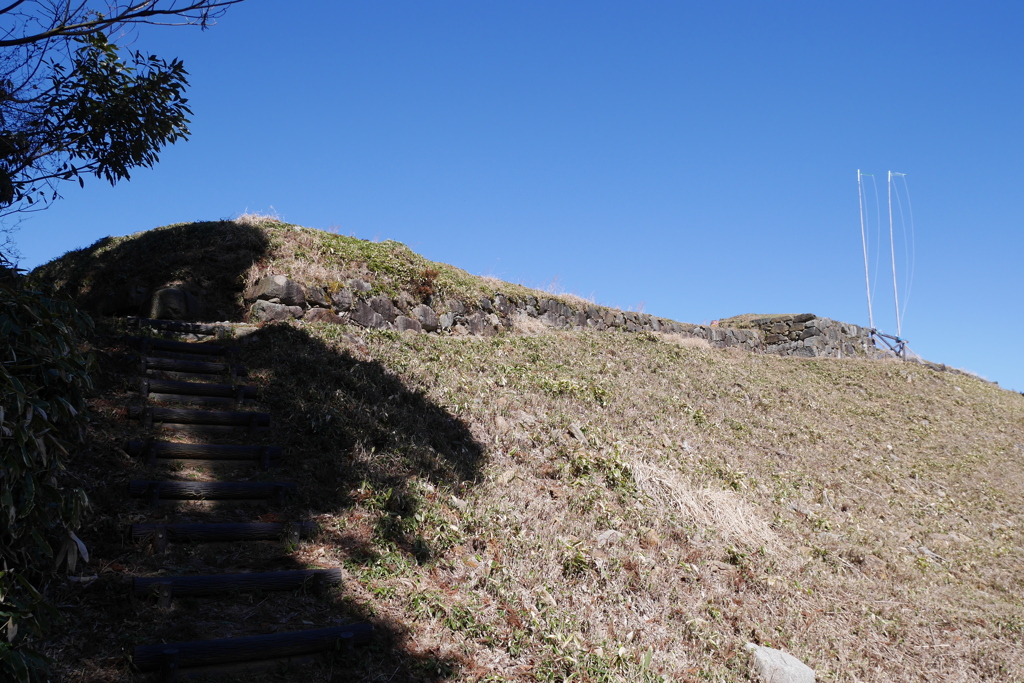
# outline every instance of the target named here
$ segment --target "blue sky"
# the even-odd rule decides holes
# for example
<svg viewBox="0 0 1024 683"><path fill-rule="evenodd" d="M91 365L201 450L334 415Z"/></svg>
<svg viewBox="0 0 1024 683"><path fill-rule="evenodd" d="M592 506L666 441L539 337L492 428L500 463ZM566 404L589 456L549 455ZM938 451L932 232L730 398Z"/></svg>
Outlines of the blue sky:
<svg viewBox="0 0 1024 683"><path fill-rule="evenodd" d="M191 74L192 139L166 150L159 165L112 189L98 181L64 188L64 200L24 221L16 237L27 268L110 234L124 234L180 221L219 219L250 211L275 212L287 221L367 238L400 240L433 260L532 286L551 285L604 303L695 323L742 313L805 312L867 324L856 180L857 168L875 174L884 195L886 171L905 172L913 206L916 249L903 329L913 348L926 358L974 371L1007 387L1024 391L1023 214L1024 4L1009 2L617 2L497 1L280 3L250 0L230 10L213 30L147 29L134 36L134 48L183 59ZM876 325L894 332L890 264L883 260L876 290ZM897 253L902 297L909 261Z"/></svg>

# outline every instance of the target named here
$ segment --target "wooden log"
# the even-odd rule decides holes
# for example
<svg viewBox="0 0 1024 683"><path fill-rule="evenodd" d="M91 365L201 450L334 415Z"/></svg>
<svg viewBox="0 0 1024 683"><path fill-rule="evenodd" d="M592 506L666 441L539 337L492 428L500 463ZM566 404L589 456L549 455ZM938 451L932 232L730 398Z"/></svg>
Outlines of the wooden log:
<svg viewBox="0 0 1024 683"><path fill-rule="evenodd" d="M135 419L141 419L148 423L162 423L247 426L264 427L270 425L270 414L266 413L242 411L212 411L177 408L151 407L129 406L128 417Z"/></svg>
<svg viewBox="0 0 1024 683"><path fill-rule="evenodd" d="M154 503L160 500L241 500L281 498L287 493L296 489L296 484L292 482L213 482L133 480L129 482L129 496L137 498L148 498Z"/></svg>
<svg viewBox="0 0 1024 683"><path fill-rule="evenodd" d="M145 353L149 357L193 361L216 362L226 362L226 356L199 354L184 352L170 351L150 350Z"/></svg>
<svg viewBox="0 0 1024 683"><path fill-rule="evenodd" d="M127 322L132 325L166 331L208 335L217 335L220 331L229 329L227 326L221 325L164 320L128 317Z"/></svg>
<svg viewBox="0 0 1024 683"><path fill-rule="evenodd" d="M255 386L229 384L221 384L179 381L157 378L140 378L140 393L146 394L153 392L167 394L177 394L193 396L236 397L240 389L243 393L243 398L252 399L257 398L257 390Z"/></svg>
<svg viewBox="0 0 1024 683"><path fill-rule="evenodd" d="M167 660L173 658L177 667L182 669L201 666L303 655L333 650L350 645L367 643L372 636L373 626L367 623L358 623L344 626L293 632L212 640L136 646L133 652L133 664L144 672L162 669Z"/></svg>
<svg viewBox="0 0 1024 683"><path fill-rule="evenodd" d="M141 540L158 535L162 530L167 541L178 543L188 542L201 543L248 541L273 541L287 539L293 532L296 537L308 538L316 532L315 522L306 521L297 523L205 523L149 524L132 524L131 529L132 539Z"/></svg>
<svg viewBox="0 0 1024 683"><path fill-rule="evenodd" d="M144 353L148 350L171 351L210 355L228 355L236 352L238 348L214 344L186 342L148 337L130 337L129 342L140 347Z"/></svg>
<svg viewBox="0 0 1024 683"><path fill-rule="evenodd" d="M239 402L233 398L205 396L192 396L176 394L152 393L148 396L150 401L163 404L175 403L199 406L216 407L239 407Z"/></svg>
<svg viewBox="0 0 1024 683"><path fill-rule="evenodd" d="M184 424L174 423L159 423L156 428L163 431L171 432L177 435L198 438L216 439L217 438L234 437L243 432L251 435L258 433L269 431L269 426L257 426L253 429L249 426Z"/></svg>
<svg viewBox="0 0 1024 683"><path fill-rule="evenodd" d="M244 376L248 373L244 366L225 363L180 360L154 357L147 356L143 358L141 368L143 372L154 371L165 371L186 372L194 374L230 374L234 376Z"/></svg>
<svg viewBox="0 0 1024 683"><path fill-rule="evenodd" d="M175 459L230 460L250 460L261 461L265 458L269 460L279 460L282 456L282 449L277 446L239 445L229 444L197 444L155 441L132 440L126 445L129 455L147 457L151 455L156 458Z"/></svg>
<svg viewBox="0 0 1024 683"><path fill-rule="evenodd" d="M342 580L342 570L337 568L330 569L315 569L269 572L257 572L215 575L139 577L133 579L133 589L136 595L148 595L162 584L169 583L171 592L174 597L204 595L236 591L241 592L264 591L291 591L306 587L319 589L326 586L340 584Z"/></svg>

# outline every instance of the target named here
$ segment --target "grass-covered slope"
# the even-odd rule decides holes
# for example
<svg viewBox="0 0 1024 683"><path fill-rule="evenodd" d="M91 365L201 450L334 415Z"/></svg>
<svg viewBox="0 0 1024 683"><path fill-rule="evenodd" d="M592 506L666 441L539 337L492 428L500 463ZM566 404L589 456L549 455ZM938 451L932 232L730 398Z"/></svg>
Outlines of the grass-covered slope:
<svg viewBox="0 0 1024 683"><path fill-rule="evenodd" d="M1024 503L1024 397L972 379L901 364L860 360L798 360L688 348L648 335L566 333L490 340L369 335L363 348L330 341L331 329L289 332L387 369L405 388L464 424L474 440L434 447L400 394L352 400L350 391L298 372L299 367L338 364L332 353L290 360L295 371L267 375L276 395L307 410L293 446L302 449L312 422L323 426L313 447L324 467L351 462L352 505L334 513L338 531L362 529L375 559L361 563L325 544L335 561L347 565L359 598L407 629L403 648L436 656L458 670L457 680L567 680L718 680L747 680L746 641L785 648L813 666L823 681L1024 680L1024 610L1021 605L1021 510ZM269 358L285 350L272 345L279 331L260 344ZM325 445L336 440L347 444L334 456Z"/></svg>
<svg viewBox="0 0 1024 683"><path fill-rule="evenodd" d="M288 455L280 476L299 482L301 494L284 517L316 516L322 532L282 560L274 549L175 549L171 569L196 573L311 566L343 566L347 583L325 603L273 597L198 603L164 615L124 597L127 578L161 570L117 531L144 512L120 496L125 481L153 474L116 451L127 432L119 407L133 399L115 372L122 364L112 347L95 406L94 449L80 461L98 517L83 533L100 579L63 600L72 608L67 638L53 647L62 668L74 680L127 680L119 653L134 644L325 626L350 617L374 621L380 638L352 662L285 674L275 680L458 681L755 681L743 645L751 641L785 649L815 668L820 681L1024 681L1024 552L1024 397L970 377L889 361L782 358L700 348L678 338L648 333L549 332L488 338L367 332L330 324L269 324L246 338L241 351L276 425L273 439ZM396 245L351 246L403 255L405 266L372 266L402 290L420 268L437 270L439 287L492 290L494 285L422 260ZM260 256L251 268L320 268L292 246L289 258ZM265 234L289 244L323 245L328 238L284 227ZM172 476L203 479L218 473L186 466Z"/></svg>
<svg viewBox="0 0 1024 683"><path fill-rule="evenodd" d="M506 296L551 295L508 283L474 276L450 265L430 261L395 241L374 242L325 231L296 226L259 216L235 220L178 224L121 237L105 237L87 248L71 251L33 271L33 277L53 284L89 309L105 314L145 315L150 293L163 286L182 286L203 300L206 320L241 320L244 314L242 295L244 289L266 274L283 274L305 286L342 287L349 278L362 278L373 286L372 294L398 295L402 291L420 300L456 299L473 303L483 296L494 296L496 284Z"/></svg>

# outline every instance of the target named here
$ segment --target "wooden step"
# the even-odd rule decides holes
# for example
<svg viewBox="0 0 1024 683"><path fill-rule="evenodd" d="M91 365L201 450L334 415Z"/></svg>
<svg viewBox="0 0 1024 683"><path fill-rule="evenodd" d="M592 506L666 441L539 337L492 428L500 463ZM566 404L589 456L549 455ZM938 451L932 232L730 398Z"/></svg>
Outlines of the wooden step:
<svg viewBox="0 0 1024 683"><path fill-rule="evenodd" d="M237 352L237 347L231 347L222 345L176 341L149 337L130 337L129 342L137 346L145 353L149 351L178 352L193 354L220 356L232 355Z"/></svg>
<svg viewBox="0 0 1024 683"><path fill-rule="evenodd" d="M270 413L239 411L215 411L175 408L130 406L128 410L128 416L133 419L140 419L147 425L159 423L210 425L253 427L268 427L270 423Z"/></svg>
<svg viewBox="0 0 1024 683"><path fill-rule="evenodd" d="M218 362L227 362L227 356L200 354L184 352L171 351L149 350L145 355L149 357L193 361Z"/></svg>
<svg viewBox="0 0 1024 683"><path fill-rule="evenodd" d="M222 384L180 381L156 378L140 378L139 383L140 391L144 397L153 392L164 394L177 394L191 396L225 397L232 398L256 399L258 392L255 386L232 384Z"/></svg>
<svg viewBox="0 0 1024 683"><path fill-rule="evenodd" d="M367 643L372 636L373 628L369 623L358 623L344 626L293 632L235 638L135 646L131 662L142 671L165 671L165 677L172 676L179 670L197 667L291 657L340 649L346 646Z"/></svg>
<svg viewBox="0 0 1024 683"><path fill-rule="evenodd" d="M244 366L235 364L171 359L147 356L142 359L140 366L140 372L145 373L152 371L162 371L181 372L193 374L244 376L248 373Z"/></svg>
<svg viewBox="0 0 1024 683"><path fill-rule="evenodd" d="M269 427L265 426L252 428L247 426L182 424L172 423L159 423L154 426L154 431L166 432L170 435L199 439L235 439L244 434L250 436L260 433L269 431Z"/></svg>
<svg viewBox="0 0 1024 683"><path fill-rule="evenodd" d="M282 448L275 446L257 446L226 444L197 444L157 441L130 440L127 445L127 452L133 456L140 456L153 465L157 459L180 460L226 461L246 461L259 464L264 470L282 458Z"/></svg>
<svg viewBox="0 0 1024 683"><path fill-rule="evenodd" d="M327 587L342 583L342 569L316 569L212 575L138 577L133 579L133 591L138 596L155 595L162 607L169 607L170 600L174 597L198 596L230 592L283 591L293 591L306 587L320 592Z"/></svg>
<svg viewBox="0 0 1024 683"><path fill-rule="evenodd" d="M129 484L129 496L136 498L147 498L153 506L162 500L269 500L280 504L287 493L296 490L296 484L291 482L202 482L166 480L162 481L148 480L131 480Z"/></svg>
<svg viewBox="0 0 1024 683"><path fill-rule="evenodd" d="M163 524L132 524L131 533L134 540L139 541L151 538L157 550L163 553L168 542L181 543L200 543L270 541L283 540L290 543L297 543L299 539L312 536L316 530L316 523L308 521L295 523L185 523Z"/></svg>
<svg viewBox="0 0 1024 683"><path fill-rule="evenodd" d="M143 327L164 331L205 335L215 335L220 332L230 330L229 326L224 325L153 319L133 317L127 317L127 321L130 326Z"/></svg>

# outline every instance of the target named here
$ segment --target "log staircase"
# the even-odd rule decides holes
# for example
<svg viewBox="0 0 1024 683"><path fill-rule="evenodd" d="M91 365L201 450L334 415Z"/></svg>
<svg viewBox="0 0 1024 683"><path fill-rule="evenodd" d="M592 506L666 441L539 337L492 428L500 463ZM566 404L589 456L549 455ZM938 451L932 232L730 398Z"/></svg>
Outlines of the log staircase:
<svg viewBox="0 0 1024 683"><path fill-rule="evenodd" d="M252 442L269 433L272 415L252 409L259 396L257 388L243 383L248 370L235 362L238 349L225 345L173 340L142 335L127 340L140 353L138 389L147 405L130 407L127 417L139 420L145 438L129 440L126 451L155 476L131 481L126 495L142 500L150 520L131 525L130 536L136 543L146 545L155 556L164 557L170 544L241 543L277 541L290 548L316 533L316 524L308 520L287 522L177 521L175 512L188 506L212 506L214 519L222 506L243 506L244 511L259 505L280 509L296 488L295 482L271 480L195 481L157 477L175 464L244 468L266 475L284 460L281 447ZM135 668L169 682L197 675L217 677L219 673L247 673L286 663L301 662L370 641L373 627L365 622L333 627L219 639L137 645L131 659ZM246 593L280 591L303 592L324 598L343 578L338 567L283 571L135 577L132 592L158 610L171 610L176 599L194 596L224 596L225 601ZM163 332L211 334L212 326L157 320L137 320L138 327Z"/></svg>

